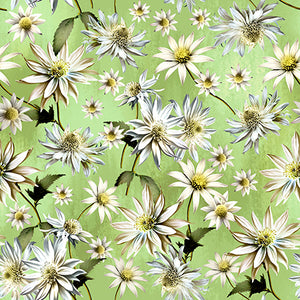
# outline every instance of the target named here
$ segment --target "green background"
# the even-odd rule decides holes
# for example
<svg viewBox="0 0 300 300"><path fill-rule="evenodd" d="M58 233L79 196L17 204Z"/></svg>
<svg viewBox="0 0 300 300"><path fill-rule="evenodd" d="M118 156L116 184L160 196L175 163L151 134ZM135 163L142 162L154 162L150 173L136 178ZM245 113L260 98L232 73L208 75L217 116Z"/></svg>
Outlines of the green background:
<svg viewBox="0 0 300 300"><path fill-rule="evenodd" d="M264 191L263 187L269 180L260 174L260 170L273 168L273 164L265 155L271 153L283 157L281 143L291 147L291 138L300 125L281 126L280 136L269 134L266 140L261 138L258 156L253 149L242 155L244 142L233 145L229 143L235 138L224 132L228 126L225 119L233 117L232 113L216 99L202 94L198 98L203 101L204 107L211 106L210 115L217 119L211 127L218 130L212 137L211 143L215 147L228 145L232 151L234 167L228 167L223 177L220 181L229 185L229 201L236 201L242 209L237 213L249 219L253 210L261 221L270 202L271 194ZM117 177L122 171L131 169L133 159L128 148L125 155L123 170L119 166L122 147L108 150L102 158L106 166L99 166L96 173L87 178L82 173L72 176L70 167L62 167L60 161L44 171L46 161L36 157L47 150L37 140L45 140L44 127L51 128L50 124L34 127L34 122L24 123L22 132L18 131L14 137L8 128L0 133L3 146L12 137L18 153L33 147L33 152L23 165L34 166L42 171L37 175L41 177L47 174L67 173L65 177L54 183L52 190L63 184L72 188L73 200L68 206L58 206L68 218L76 218L86 205L80 202L89 196L82 188L89 187L88 179L98 183L99 176L108 181L108 187L113 186ZM206 53L215 61L196 65L204 74L207 69L219 76L222 83L217 94L227 101L234 108L241 110L248 94L261 95L264 86L267 86L269 93L273 93L273 80L263 85L262 80L268 69L259 67L264 61L263 56L274 56L270 41L265 38L265 51L257 47L242 58L232 51L222 58L222 46ZM163 60L151 57L158 52L158 47L168 47L167 36L162 37L160 32L154 32L154 27L150 25L154 20L155 11L171 9L175 16L177 31L170 31L170 35L177 41L182 34L186 36L194 32L195 38L206 37L199 47L214 45L214 37L217 33L209 30L207 26L199 30L190 21L192 14L184 7L179 15L174 4L163 4L163 0L148 0L151 18L136 24L135 33L142 30L148 31L145 38L152 40L143 50L148 56L135 58L139 68L127 67L126 72L122 73L119 61L106 56L95 64L92 68L101 74L112 67L114 71L119 70L125 84L131 81L137 81L143 70L148 69L148 78L152 77L157 66ZM94 82L90 85L77 85L79 92L78 104L70 98L70 104L66 109L61 104L61 119L64 126L70 124L71 129L90 127L95 136L103 130L103 122L121 120L128 121L135 118L135 112L126 105L119 108L111 93L104 95L103 90L99 91L100 83ZM213 231L202 240L204 247L196 249L190 266L193 268L202 267L202 278L208 269L204 267L217 251L221 255L234 249L239 245L232 237L228 230L223 226L217 231ZM182 169L172 158L162 156L161 172L155 166L152 157L136 169L138 173L152 176L160 184L168 206L176 202L183 189L167 187L176 180L167 175L170 171ZM78 12L60 0L56 12L52 16L49 0L42 0L33 13L41 13L46 22L39 26L44 35L36 37L36 43L46 50L47 41L52 41L54 33L59 23L65 18L75 16ZM189 93L192 100L199 93L189 76L181 86L177 71L168 80L164 80L164 71L154 88L158 89L165 88L160 94L165 106L171 98L182 104L185 94ZM270 15L282 16L285 20L278 23L285 36L278 36L279 41L278 45L282 49L287 42L294 43L299 36L300 21L299 12L280 3ZM116 289L108 289L112 279L103 275L107 272L103 265L113 264L113 259L107 259L104 263L100 263L90 274L94 279L88 283L94 299L113 299ZM21 55L11 60L20 64L21 68L4 71L11 83L9 90L27 99L35 85L25 85L15 82L31 74ZM83 216L80 221L84 230L102 238L106 236L108 240L113 240L120 233L111 227L107 217L101 225L97 211L89 216ZM280 265L280 272L277 276L271 271L275 290L282 300L296 299L294 283L287 279L294 274ZM242 197L240 192L235 193L233 186L235 171L250 170L256 174L257 192L251 191L249 196ZM230 84L224 75L230 73L230 66L236 68L238 63L251 72L250 87L245 91L229 90ZM294 120L297 115L290 110L295 107L294 101L299 101L300 86L295 82L293 93L289 93L286 83L282 81L277 88L282 103L289 102L288 110L291 115L290 121ZM296 222L299 215L299 203L293 194L287 202L276 207L275 203L271 204L275 220L287 209L289 210L289 223ZM121 205L133 209L132 195L141 200L141 187L137 177L129 190L129 195L125 196L125 185L120 186L115 193ZM85 118L80 106L92 96L104 103L103 115L96 119ZM0 206L2 221L0 225L0 234L5 235L10 243L20 233L15 228L11 229L10 223L5 223L10 208L15 204L8 199L8 207ZM210 25L214 25L213 16L218 15L217 10L221 6L228 11L233 1L221 0L208 0L204 3L196 0L196 8L206 8L211 14ZM225 299L231 288L228 283L222 289L219 278L208 285L209 289L204 296L206 300ZM105 15L111 15L113 11L113 1L104 1L94 0L95 9L91 10L88 0L79 0L83 11L93 11L97 16L97 10L102 9ZM152 287L155 277L145 276L149 281L142 284L147 292L138 291L138 297L142 299L160 298L160 286ZM85 28L78 18L69 39L69 52L75 50L86 37L79 32ZM29 47L29 41L27 38L22 45L18 39L11 43L5 54L12 52L22 52L25 58L35 59ZM13 34L7 35L10 25L4 22L11 16L6 12L0 12L0 46L12 40ZM41 202L39 209L40 215L47 214L56 217L54 206L55 200L50 193ZM133 7L133 1L117 0L117 10L129 26L132 18L128 9ZM195 214L191 213L192 229L208 226L209 222L203 222L205 213L199 208L206 205L202 199L198 210ZM149 267L146 262L154 260L143 247L134 260L135 265L139 265L142 270L147 271ZM89 247L81 242L73 252L74 257L84 260L90 256L85 252ZM122 247L112 242L113 256L119 259ZM175 217L186 219L186 210L187 200ZM33 240L41 246L42 234L36 230ZM207 159L211 157L210 152L199 149L199 157ZM112 213L114 223L125 220L125 216ZM127 290L122 299L136 299L131 291ZM237 0L239 7L244 8L250 3L245 0ZM1 7L10 8L10 0L1 0ZM32 210L30 210L32 226L38 221ZM286 251L290 263L295 263L292 255L293 251ZM244 280L244 274L250 275L249 271L235 278L239 281ZM80 288L84 299L88 299L85 289ZM95 51L83 56L96 58ZM18 200L20 206L26 204L20 196ZM236 224L232 224L232 231L240 230ZM253 299L261 299L261 295L254 295ZM238 294L230 299L242 299ZM25 8L25 1L21 0L20 4ZM0 95L8 96L1 89ZM267 295L266 299L272 299L273 295ZM224 193L227 188L221 188L220 192ZM205 167L209 167L211 163L207 162ZM39 99L32 102L39 104ZM54 104L52 99L48 104ZM186 162L187 154L183 161Z"/></svg>

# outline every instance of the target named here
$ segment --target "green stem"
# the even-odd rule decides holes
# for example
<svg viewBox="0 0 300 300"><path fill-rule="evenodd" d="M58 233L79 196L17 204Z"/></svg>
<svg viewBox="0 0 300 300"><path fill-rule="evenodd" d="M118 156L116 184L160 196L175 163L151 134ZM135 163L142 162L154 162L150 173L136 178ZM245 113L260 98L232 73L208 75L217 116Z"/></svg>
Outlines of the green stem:
<svg viewBox="0 0 300 300"><path fill-rule="evenodd" d="M141 153L137 154L133 164L132 169L131 171L134 172L138 159L140 155L140 154ZM130 182L127 187L125 195L128 195L130 184Z"/></svg>
<svg viewBox="0 0 300 300"><path fill-rule="evenodd" d="M116 0L114 0L114 13L117 13L116 2Z"/></svg>
<svg viewBox="0 0 300 300"><path fill-rule="evenodd" d="M64 131L65 130L61 123L60 118L59 102L59 101L56 102L57 108L57 118L58 120L57 121L60 128Z"/></svg>
<svg viewBox="0 0 300 300"><path fill-rule="evenodd" d="M92 297L89 289L86 283L83 283L83 285L84 285L86 289L90 300L92 300Z"/></svg>
<svg viewBox="0 0 300 300"><path fill-rule="evenodd" d="M192 193L189 200L187 208L187 222L189 222L189 214L191 203L192 203L193 193ZM190 236L191 232L191 228L189 223L188 225L188 233Z"/></svg>
<svg viewBox="0 0 300 300"><path fill-rule="evenodd" d="M125 144L122 151L120 164L120 168L122 168L123 164L123 162L125 151L128 145L126 142Z"/></svg>
<svg viewBox="0 0 300 300"><path fill-rule="evenodd" d="M232 288L236 288L235 287L227 275L226 276L226 277L228 281ZM241 293L239 291L238 294L242 296L244 298L249 300L250 299Z"/></svg>
<svg viewBox="0 0 300 300"><path fill-rule="evenodd" d="M36 215L38 219L38 223L37 226L41 223L41 219L38 212L36 208L26 196L20 191L19 193L21 194L21 195L28 203L33 209L34 210Z"/></svg>
<svg viewBox="0 0 300 300"><path fill-rule="evenodd" d="M72 258L71 245L70 241L68 241L68 246L69 256L71 260Z"/></svg>
<svg viewBox="0 0 300 300"><path fill-rule="evenodd" d="M114 299L115 300L117 299L117 296L120 289L120 285L121 285L120 283L116 291Z"/></svg>
<svg viewBox="0 0 300 300"><path fill-rule="evenodd" d="M78 217L77 220L78 221L81 217L94 203L91 204L82 211Z"/></svg>
<svg viewBox="0 0 300 300"><path fill-rule="evenodd" d="M300 10L300 7L297 7L282 0L279 0L279 1L288 6L295 9Z"/></svg>
<svg viewBox="0 0 300 300"><path fill-rule="evenodd" d="M249 1L256 9L256 6L252 0L249 0Z"/></svg>
<svg viewBox="0 0 300 300"><path fill-rule="evenodd" d="M269 270L267 272L269 284L270 286L270 290L273 295L276 299L281 300L281 298L277 296L273 289L272 282L271 283L271 278Z"/></svg>
<svg viewBox="0 0 300 300"><path fill-rule="evenodd" d="M83 13L82 12L81 8L77 0L74 0L77 7L79 11L79 14Z"/></svg>

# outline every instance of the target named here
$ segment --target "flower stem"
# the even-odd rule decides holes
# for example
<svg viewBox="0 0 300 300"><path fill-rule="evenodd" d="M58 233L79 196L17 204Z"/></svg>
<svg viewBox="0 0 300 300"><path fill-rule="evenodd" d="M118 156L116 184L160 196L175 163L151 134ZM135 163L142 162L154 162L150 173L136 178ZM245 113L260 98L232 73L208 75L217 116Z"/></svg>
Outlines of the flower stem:
<svg viewBox="0 0 300 300"><path fill-rule="evenodd" d="M78 2L78 0L74 0L77 7L79 11L79 14L83 13L82 12L81 8Z"/></svg>
<svg viewBox="0 0 300 300"><path fill-rule="evenodd" d="M139 152L136 156L136 157L133 164L132 169L131 171L134 172L138 159L140 155L140 154ZM130 184L130 182L127 187L125 195L128 195Z"/></svg>
<svg viewBox="0 0 300 300"><path fill-rule="evenodd" d="M60 118L59 103L59 101L56 102L57 108L57 118L58 120L57 121L60 128L64 131L65 130L61 123Z"/></svg>
<svg viewBox="0 0 300 300"><path fill-rule="evenodd" d="M290 7L295 9L300 10L300 7L297 7L282 0L279 0L280 2Z"/></svg>
<svg viewBox="0 0 300 300"><path fill-rule="evenodd" d="M36 215L38 219L38 223L37 226L41 223L41 219L38 212L36 208L26 196L20 191L19 193L21 194L21 195L28 203L33 209L34 210Z"/></svg>
<svg viewBox="0 0 300 300"><path fill-rule="evenodd" d="M298 78L294 75L294 77L298 84L300 85L300 82Z"/></svg>
<svg viewBox="0 0 300 300"><path fill-rule="evenodd" d="M273 288L271 280L271 278L269 270L267 272L269 284L270 286L270 290L273 295L276 299L280 300L282 299L278 297L274 291Z"/></svg>
<svg viewBox="0 0 300 300"><path fill-rule="evenodd" d="M249 0L249 1L256 9L256 6L252 0Z"/></svg>
<svg viewBox="0 0 300 300"><path fill-rule="evenodd" d="M226 277L228 281L232 288L236 288L235 287L227 275L226 276ZM249 300L250 299L246 296L239 292L237 293L242 296L244 298Z"/></svg>
<svg viewBox="0 0 300 300"><path fill-rule="evenodd" d="M77 220L78 221L81 217L94 203L91 204L82 211L78 217Z"/></svg>
<svg viewBox="0 0 300 300"><path fill-rule="evenodd" d="M69 254L69 258L72 259L71 245L70 241L68 241L68 248Z"/></svg>
<svg viewBox="0 0 300 300"><path fill-rule="evenodd" d="M192 193L189 200L187 208L187 222L189 222L189 214L191 203L192 203L193 193ZM192 234L191 233L191 228L189 223L188 225L188 235Z"/></svg>
<svg viewBox="0 0 300 300"><path fill-rule="evenodd" d="M92 300L92 297L89 289L86 283L83 283L83 285L84 285L86 289L90 300Z"/></svg>
<svg viewBox="0 0 300 300"><path fill-rule="evenodd" d="M126 142L125 144L122 151L121 159L120 164L120 168L122 168L123 164L123 162L125 151L127 147L128 144Z"/></svg>
<svg viewBox="0 0 300 300"><path fill-rule="evenodd" d="M136 119L138 119L139 113L139 106L137 102L136 107Z"/></svg>
<svg viewBox="0 0 300 300"><path fill-rule="evenodd" d="M116 291L114 299L115 300L117 299L117 296L120 289L121 284L120 283Z"/></svg>
<svg viewBox="0 0 300 300"><path fill-rule="evenodd" d="M8 10L4 8L0 8L1 11L6 11Z"/></svg>
<svg viewBox="0 0 300 300"><path fill-rule="evenodd" d="M93 4L93 0L90 0L91 7L93 10L94 5Z"/></svg>
<svg viewBox="0 0 300 300"><path fill-rule="evenodd" d="M72 298L76 300L76 297L72 294L71 293Z"/></svg>
<svg viewBox="0 0 300 300"><path fill-rule="evenodd" d="M114 13L117 13L116 2L116 0L114 0Z"/></svg>

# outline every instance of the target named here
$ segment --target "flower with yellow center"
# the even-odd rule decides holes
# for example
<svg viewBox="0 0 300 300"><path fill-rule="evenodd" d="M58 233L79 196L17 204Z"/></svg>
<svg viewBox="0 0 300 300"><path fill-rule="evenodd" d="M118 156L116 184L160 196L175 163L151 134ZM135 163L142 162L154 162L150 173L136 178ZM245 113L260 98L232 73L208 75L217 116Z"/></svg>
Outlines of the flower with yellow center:
<svg viewBox="0 0 300 300"><path fill-rule="evenodd" d="M15 208L10 208L10 213L5 215L9 217L6 222L11 222L11 226L14 227L15 225L18 231L21 227L22 229L24 228L24 224L31 224L29 220L32 216L28 214L27 214L30 209L29 206L27 209L25 206L19 207L17 203L15 203Z"/></svg>
<svg viewBox="0 0 300 300"><path fill-rule="evenodd" d="M94 100L92 96L91 99L91 100L86 99L86 104L81 106L82 107L82 111L86 113L85 118L90 117L90 119L93 119L95 117L98 119L99 116L102 115L102 111L104 107L102 105L103 103L98 100Z"/></svg>
<svg viewBox="0 0 300 300"><path fill-rule="evenodd" d="M60 205L67 204L72 201L71 196L72 198L72 189L71 189L68 187L64 188L63 183L60 188L58 187L56 187L56 190L57 191L53 192L53 198L57 199L56 200L55 203L56 204L60 203Z"/></svg>
<svg viewBox="0 0 300 300"><path fill-rule="evenodd" d="M232 166L233 166L233 163L230 161L235 158L234 157L230 155L232 151L233 150L228 150L228 146L226 145L223 149L219 144L217 149L213 147L213 151L210 152L212 156L213 157L207 160L213 162L212 167L217 167L218 165L218 170L221 171L222 171L222 169L226 170L227 166L227 165Z"/></svg>
<svg viewBox="0 0 300 300"><path fill-rule="evenodd" d="M113 249L108 246L111 244L111 241L106 242L106 238L105 236L102 240L98 237L97 236L97 240L91 239L91 243L89 245L91 249L86 251L87 253L91 253L91 259L95 259L94 258L104 261L107 257L112 258L112 256L109 252L113 250Z"/></svg>
<svg viewBox="0 0 300 300"><path fill-rule="evenodd" d="M215 75L217 74L216 73L210 74L208 68L205 75L201 73L200 72L199 78L195 78L196 86L200 88L198 95L199 94L205 93L206 97L207 96L210 94L214 94L215 92L220 90L216 87L222 83L218 81L220 77Z"/></svg>
<svg viewBox="0 0 300 300"><path fill-rule="evenodd" d="M197 10L195 9L194 13L192 13L193 15L193 17L189 19L189 20L193 21L192 25L197 25L197 29L199 30L200 28L203 29L205 25L206 26L209 26L209 21L211 20L209 17L210 13L209 12L208 14L206 9L202 10L201 9Z"/></svg>
<svg viewBox="0 0 300 300"><path fill-rule="evenodd" d="M166 13L162 8L160 13L156 11L156 16L152 16L155 20L155 22L149 25L153 26L157 26L156 27L154 31L156 31L154 32L161 31L163 37L165 34L169 35L170 30L174 30L175 31L177 30L175 26L173 25L177 23L178 22L174 20L175 14L173 14L172 16L170 8Z"/></svg>
<svg viewBox="0 0 300 300"><path fill-rule="evenodd" d="M240 191L241 191L243 197L245 194L249 195L251 189L252 190L257 191L257 190L254 184L258 183L257 182L254 178L256 175L257 174L252 174L251 176L251 169L249 169L247 173L242 169L240 174L237 170L236 172L236 176L233 176L236 181L230 185L235 186L236 186L235 192Z"/></svg>
<svg viewBox="0 0 300 300"><path fill-rule="evenodd" d="M252 77L249 76L251 72L246 69L247 68L241 69L239 64L238 64L236 69L235 70L232 66L231 69L231 74L226 74L227 80L227 81L231 83L230 89L236 88L236 91L239 91L241 87L244 90L246 90L245 86L250 86L249 81Z"/></svg>
<svg viewBox="0 0 300 300"><path fill-rule="evenodd" d="M110 150L113 146L116 146L116 148L119 148L119 144L122 144L123 142L124 135L123 134L124 129L120 129L120 127L119 125L115 127L114 126L112 122L110 122L109 127L104 126L104 132L100 132L99 135L102 136L103 136L103 146L108 146Z"/></svg>
<svg viewBox="0 0 300 300"><path fill-rule="evenodd" d="M119 71L115 72L114 72L112 68L109 73L105 71L104 70L104 75L100 75L100 80L98 81L102 84L100 88L98 89L100 90L104 89L104 94L106 94L109 92L111 92L115 97L115 93L119 93L119 87L125 85L120 81L124 78L119 76L118 75Z"/></svg>
<svg viewBox="0 0 300 300"><path fill-rule="evenodd" d="M136 3L133 4L134 8L130 8L129 10L131 15L133 15L133 17L132 21L137 20L138 20L139 23L142 19L145 23L146 19L146 18L150 18L148 14L150 13L150 9L149 11L150 6L148 6L145 2L142 6L141 1L142 0L139 0L137 5Z"/></svg>

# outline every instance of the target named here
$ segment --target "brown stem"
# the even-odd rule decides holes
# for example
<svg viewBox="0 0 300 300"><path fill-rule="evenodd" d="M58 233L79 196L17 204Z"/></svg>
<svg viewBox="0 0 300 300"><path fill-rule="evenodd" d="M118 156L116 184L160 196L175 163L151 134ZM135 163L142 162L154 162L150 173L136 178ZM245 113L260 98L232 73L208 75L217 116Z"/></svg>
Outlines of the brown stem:
<svg viewBox="0 0 300 300"><path fill-rule="evenodd" d="M139 106L137 102L136 107L136 119L138 119L139 113Z"/></svg>
<svg viewBox="0 0 300 300"><path fill-rule="evenodd" d="M71 245L70 241L68 241L68 248L69 254L69 258L72 259Z"/></svg>
<svg viewBox="0 0 300 300"><path fill-rule="evenodd" d="M232 288L236 288L235 287L227 275L226 276L226 277L228 281ZM238 294L242 296L244 298L249 300L250 299L241 293L239 291Z"/></svg>
<svg viewBox="0 0 300 300"><path fill-rule="evenodd" d="M83 13L82 12L81 8L77 0L74 0L77 7L79 11L79 14Z"/></svg>
<svg viewBox="0 0 300 300"><path fill-rule="evenodd" d="M1 11L6 11L8 10L4 8L0 8Z"/></svg>
<svg viewBox="0 0 300 300"><path fill-rule="evenodd" d="M90 300L92 300L92 297L89 289L86 283L83 283L83 285L84 285L86 289Z"/></svg>
<svg viewBox="0 0 300 300"><path fill-rule="evenodd" d="M256 9L256 6L252 0L249 0L249 1Z"/></svg>
<svg viewBox="0 0 300 300"><path fill-rule="evenodd" d="M191 203L192 203L193 193L192 193L189 200L187 208L187 222L189 222L189 214ZM188 235L192 234L191 233L191 228L189 223L188 225Z"/></svg>
<svg viewBox="0 0 300 300"><path fill-rule="evenodd" d="M33 209L34 210L36 215L38 219L38 223L37 226L41 223L41 219L38 212L36 208L26 196L20 191L19 193L21 194L21 195L28 203Z"/></svg>
<svg viewBox="0 0 300 300"><path fill-rule="evenodd" d="M90 0L91 7L93 10L94 5L93 7L93 0Z"/></svg>
<svg viewBox="0 0 300 300"><path fill-rule="evenodd" d="M58 120L57 121L60 128L64 131L65 130L61 123L60 118L59 103L59 101L56 102L57 108L57 118Z"/></svg>
<svg viewBox="0 0 300 300"><path fill-rule="evenodd" d="M138 159L140 155L140 154L139 152L136 156L136 157L133 164L132 169L131 171L134 172ZM127 187L125 195L128 195L130 184L130 182Z"/></svg>
<svg viewBox="0 0 300 300"><path fill-rule="evenodd" d="M273 295L276 299L280 300L282 299L278 297L274 291L273 288L271 280L271 278L269 270L267 272L269 284L270 286L270 290Z"/></svg>
<svg viewBox="0 0 300 300"><path fill-rule="evenodd" d="M294 77L298 84L300 85L300 82L298 78L293 74Z"/></svg>
<svg viewBox="0 0 300 300"><path fill-rule="evenodd" d="M288 6L295 9L300 10L300 7L297 7L282 0L279 0L279 1Z"/></svg>
<svg viewBox="0 0 300 300"><path fill-rule="evenodd" d="M77 220L78 221L81 217L94 203L91 204L82 211L78 217Z"/></svg>
<svg viewBox="0 0 300 300"><path fill-rule="evenodd" d="M120 289L120 285L121 285L120 283L116 291L114 299L115 300L117 299L117 296Z"/></svg>
<svg viewBox="0 0 300 300"><path fill-rule="evenodd" d="M71 297L76 300L76 297L72 294L71 293Z"/></svg>
<svg viewBox="0 0 300 300"><path fill-rule="evenodd" d="M128 145L127 143L126 143L123 148L121 156L120 167L121 169L123 165L123 162L125 151Z"/></svg>
<svg viewBox="0 0 300 300"><path fill-rule="evenodd" d="M116 2L116 0L114 0L114 13L117 13Z"/></svg>

